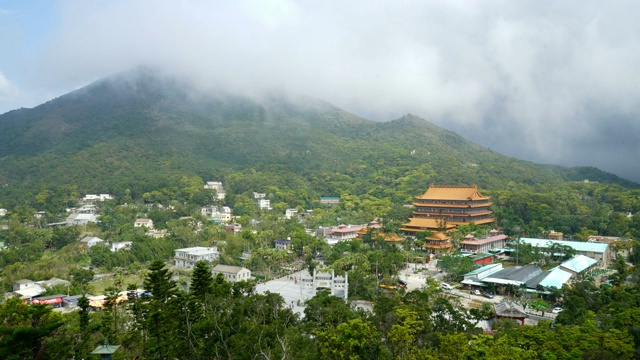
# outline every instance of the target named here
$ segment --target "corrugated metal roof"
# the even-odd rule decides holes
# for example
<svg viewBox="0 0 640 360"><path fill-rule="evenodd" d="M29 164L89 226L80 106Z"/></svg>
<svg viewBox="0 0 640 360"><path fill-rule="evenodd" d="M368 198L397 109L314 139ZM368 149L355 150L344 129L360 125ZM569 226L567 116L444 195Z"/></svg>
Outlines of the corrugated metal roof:
<svg viewBox="0 0 640 360"><path fill-rule="evenodd" d="M571 278L572 274L561 269L557 267L547 272L549 274L538 284L546 288L561 288Z"/></svg>
<svg viewBox="0 0 640 360"><path fill-rule="evenodd" d="M608 247L608 244L595 243L579 242L573 241L551 240L547 239L527 238L521 238L520 240L525 243L531 244L532 246L539 247L548 247L555 243L562 245L568 246L573 248L577 251L588 252L605 253Z"/></svg>
<svg viewBox="0 0 640 360"><path fill-rule="evenodd" d="M562 263L560 266L574 272L580 273L588 269L597 263L596 260L583 255L577 255L572 258Z"/></svg>
<svg viewBox="0 0 640 360"><path fill-rule="evenodd" d="M472 275L476 275L483 272L490 270L493 268L497 268L495 270L496 272L502 269L502 264L500 263L494 263L496 264L491 264L481 267L466 274L463 276Z"/></svg>

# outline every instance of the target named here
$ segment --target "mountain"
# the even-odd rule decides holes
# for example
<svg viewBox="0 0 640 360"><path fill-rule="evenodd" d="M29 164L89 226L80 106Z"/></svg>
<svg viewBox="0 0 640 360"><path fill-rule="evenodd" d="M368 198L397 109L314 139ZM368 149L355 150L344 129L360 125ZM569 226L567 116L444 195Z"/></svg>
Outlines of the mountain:
<svg viewBox="0 0 640 360"><path fill-rule="evenodd" d="M244 97L217 91L198 91L187 82L147 69L136 70L104 79L31 109L20 109L0 115L0 199L48 186L77 185L81 192L106 192L121 193L127 190L138 194L171 184L184 175L197 175L206 180L221 179L235 172L256 171L273 175L288 186L293 182L309 182L309 190L323 194L332 194L350 189L337 188L333 180L342 176L366 180L359 191L366 192L375 187L400 186L398 179L405 179L406 193L422 191L429 183L477 184L486 189L499 188L511 182L531 184L588 180L636 187L634 183L594 168L571 168L536 164L507 157L482 147L412 114L389 122L375 122L359 117L319 100L278 94L259 98Z"/></svg>

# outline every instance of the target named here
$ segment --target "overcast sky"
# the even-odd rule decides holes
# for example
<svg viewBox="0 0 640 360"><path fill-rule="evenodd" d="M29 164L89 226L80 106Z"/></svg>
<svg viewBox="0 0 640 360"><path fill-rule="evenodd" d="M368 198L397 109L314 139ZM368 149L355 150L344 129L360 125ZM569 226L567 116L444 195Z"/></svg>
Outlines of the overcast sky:
<svg viewBox="0 0 640 360"><path fill-rule="evenodd" d="M140 65L158 66L193 77L205 86L221 86L232 91L252 94L277 89L318 97L361 116L380 121L392 120L410 112L503 154L543 163L594 166L640 182L640 7L639 1L396 1L273 1L169 1L159 0L59 1L0 1L0 114L19 107L31 107L108 75Z"/></svg>

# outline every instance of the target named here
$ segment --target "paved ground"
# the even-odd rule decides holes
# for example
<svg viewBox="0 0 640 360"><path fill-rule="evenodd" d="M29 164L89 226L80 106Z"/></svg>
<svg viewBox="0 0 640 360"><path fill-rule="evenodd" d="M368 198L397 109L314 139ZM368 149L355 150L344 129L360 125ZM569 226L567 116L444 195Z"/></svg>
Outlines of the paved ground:
<svg viewBox="0 0 640 360"><path fill-rule="evenodd" d="M258 284L256 288L257 293L263 294L267 292L279 293L284 299L286 305L292 307L293 311L303 317L305 308L298 281L305 271L301 271L281 278ZM435 261L425 265L419 264L411 264L400 272L400 279L407 281L407 291L410 291L422 288L426 283L426 277L433 277L439 280L443 277L436 267ZM463 289L457 288L448 292L454 296L467 308L477 307L481 306L482 302L497 303L505 299L502 295L497 295L492 299L485 298L484 296L470 294L468 289ZM354 306L372 311L372 304L369 302L357 301ZM533 320L540 320L542 313L534 311L526 311L531 315L533 319L527 319L528 324ZM546 311L544 319L553 319L556 315Z"/></svg>
<svg viewBox="0 0 640 360"><path fill-rule="evenodd" d="M302 299L300 290L300 286L297 282L297 279L300 279L302 272L296 272L291 275L256 285L256 292L262 294L268 292L281 294L280 295L284 298L285 302L288 306L292 306L294 312L304 316L304 311L305 307L300 305L298 301L302 304Z"/></svg>

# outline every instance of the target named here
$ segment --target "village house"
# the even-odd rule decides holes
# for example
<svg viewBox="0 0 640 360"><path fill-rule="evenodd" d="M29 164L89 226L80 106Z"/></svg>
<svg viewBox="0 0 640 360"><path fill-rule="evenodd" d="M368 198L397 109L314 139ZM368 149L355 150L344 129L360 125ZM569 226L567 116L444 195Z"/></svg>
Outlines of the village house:
<svg viewBox="0 0 640 360"><path fill-rule="evenodd" d="M231 221L232 217L232 212L230 208L225 206L220 207L216 206L206 206L201 208L201 213L204 217L216 222L223 223L227 223Z"/></svg>
<svg viewBox="0 0 640 360"><path fill-rule="evenodd" d="M216 247L192 247L188 248L175 249L174 264L177 267L193 269L198 261L205 261L211 263L219 258L219 253Z"/></svg>
<svg viewBox="0 0 640 360"><path fill-rule="evenodd" d="M96 245L104 242L104 240L100 238L91 236L88 236L78 241L82 244L88 247L89 248Z"/></svg>
<svg viewBox="0 0 640 360"><path fill-rule="evenodd" d="M137 219L134 223L134 227L138 227L137 228L141 227L145 227L150 230L154 229L153 222L151 219Z"/></svg>
<svg viewBox="0 0 640 360"><path fill-rule="evenodd" d="M226 225L224 226L224 230L229 234L233 235L238 233L242 230L242 226L241 224L233 223L235 224Z"/></svg>
<svg viewBox="0 0 640 360"><path fill-rule="evenodd" d="M266 199L258 199L257 202L258 206L260 209L261 210L271 210L272 208L270 205L270 200Z"/></svg>
<svg viewBox="0 0 640 360"><path fill-rule="evenodd" d="M226 193L224 188L222 182L216 181L209 181L204 185L204 189L216 190L216 196L218 200L224 200L226 196Z"/></svg>
<svg viewBox="0 0 640 360"><path fill-rule="evenodd" d="M46 288L42 285L35 282L31 280L25 279L21 279L13 282L13 293L18 296L22 299L29 299L38 296L46 291Z"/></svg>
<svg viewBox="0 0 640 360"><path fill-rule="evenodd" d="M224 275L227 282L237 282L251 279L251 272L249 269L242 267L227 265L218 264L212 269L212 273L214 277L220 273Z"/></svg>
<svg viewBox="0 0 640 360"><path fill-rule="evenodd" d="M69 226L79 225L84 226L91 222L96 224L98 221L97 215L89 213L73 213L68 216L65 221L66 225Z"/></svg>
<svg viewBox="0 0 640 360"><path fill-rule="evenodd" d="M108 194L101 194L97 195L93 194L88 194L81 200L85 203L90 203L96 201L100 201L113 200L115 196Z"/></svg>
<svg viewBox="0 0 640 360"><path fill-rule="evenodd" d="M280 239L274 240L274 244L276 249L281 250L290 250L291 244L291 239L289 238L285 239Z"/></svg>
<svg viewBox="0 0 640 360"><path fill-rule="evenodd" d="M334 205L339 204L340 198L338 197L320 197L320 204L327 205Z"/></svg>
<svg viewBox="0 0 640 360"><path fill-rule="evenodd" d="M6 215L8 211L6 210L8 209L0 208L0 217L2 217Z"/></svg>
<svg viewBox="0 0 640 360"><path fill-rule="evenodd" d="M124 250L128 250L130 249L132 245L132 241L125 241L121 242L114 242L110 244L110 249L113 253L114 252L124 249Z"/></svg>
<svg viewBox="0 0 640 360"><path fill-rule="evenodd" d="M290 219L294 217L298 212L298 210L294 208L290 208L292 209L286 209L285 211L285 215L286 219Z"/></svg>

